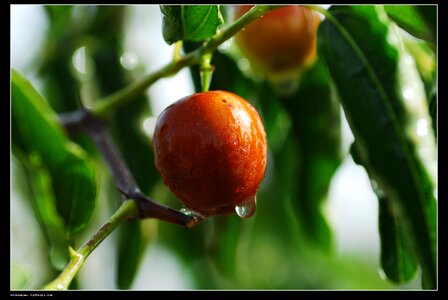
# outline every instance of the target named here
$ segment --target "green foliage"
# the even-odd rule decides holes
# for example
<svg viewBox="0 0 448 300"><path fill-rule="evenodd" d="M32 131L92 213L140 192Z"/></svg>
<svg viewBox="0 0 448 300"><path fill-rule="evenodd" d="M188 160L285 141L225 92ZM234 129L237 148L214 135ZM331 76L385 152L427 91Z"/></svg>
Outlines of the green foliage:
<svg viewBox="0 0 448 300"><path fill-rule="evenodd" d="M296 93L278 99L284 103L290 115L293 135L298 144L298 151L299 165L297 169L295 186L297 190L292 205L297 215L297 219L304 233L311 242L322 250L330 250L332 246L331 230L322 211L332 178L342 160L341 146L340 108L331 92L329 74L322 63L318 61L304 76Z"/></svg>
<svg viewBox="0 0 448 300"><path fill-rule="evenodd" d="M355 137L359 160L367 170L371 178L375 180L386 195L388 209L393 211L393 216L410 238L421 267L434 288L436 281L436 204L434 196L435 168L435 145L432 133L420 137L414 132L417 120L429 120L424 88L413 61L400 44L399 36L394 32L381 7L363 6L337 6L330 9L334 19L326 20L319 31L319 49L327 64L331 75L337 87L344 110ZM428 147L429 154L423 155L420 151L421 147ZM382 236L382 242L386 244L389 240ZM406 89L412 89L412 94L406 94ZM395 249L391 247L383 247L383 250Z"/></svg>
<svg viewBox="0 0 448 300"><path fill-rule="evenodd" d="M61 216L68 234L74 233L85 227L93 211L96 194L96 180L93 166L82 149L70 141L57 121L57 116L42 97L24 77L17 72L12 70L12 108L13 126L12 130L13 140L13 149L26 165L30 160L37 161L42 164L50 176L52 191L55 200L54 204L59 215Z"/></svg>
<svg viewBox="0 0 448 300"><path fill-rule="evenodd" d="M117 287L120 289L129 289L132 285L134 279L139 267L144 249L143 245L144 245L141 232L140 223L136 221L125 222L118 230L119 231L118 250L117 273Z"/></svg>
<svg viewBox="0 0 448 300"><path fill-rule="evenodd" d="M388 201L379 196L379 232L382 239L381 242L381 264L386 275L389 279L398 284L406 282L413 278L416 273L418 264L412 249L409 244L408 238L400 223L396 219L393 213L389 207L387 202Z"/></svg>
<svg viewBox="0 0 448 300"><path fill-rule="evenodd" d="M214 35L217 31L218 26L222 24L223 20L218 5L161 5L160 9L163 15L163 22L162 26L163 36L166 42L170 45L180 40L187 41L202 41Z"/></svg>
<svg viewBox="0 0 448 300"><path fill-rule="evenodd" d="M141 122L144 117L151 115L149 100L145 94L134 98L132 102L125 107L114 112L110 124L111 131L118 148L139 186L145 193L149 193L159 178L154 165L154 157L149 139L143 132ZM99 95L106 96L120 89L130 82L131 75L123 67L120 62L120 58L123 52L123 29L125 13L125 8L118 6L106 7L98 7L94 20L86 30L97 40L98 44L91 52L91 58L93 62L98 91ZM119 289L129 289L138 270L139 263L146 246L142 239L142 232L138 222L126 223L120 228L117 243L118 256L116 281ZM111 197L111 202L116 203L121 200L116 197Z"/></svg>
<svg viewBox="0 0 448 300"><path fill-rule="evenodd" d="M386 5L385 9L389 17L393 20L401 27L416 37L435 43L436 40L435 23L437 5Z"/></svg>
<svg viewBox="0 0 448 300"><path fill-rule="evenodd" d="M192 277L195 289L392 289L406 287L421 270L423 287L435 289L437 280L436 180L437 76L435 41L437 24L436 7L431 5L409 6L331 6L318 30L318 60L298 78L276 85L244 68L244 59L232 43L212 53L213 75L209 90L226 90L247 99L259 111L265 126L268 143L268 163L266 175L257 195L257 214L249 220L242 220L235 215L210 218L191 229L158 220L151 224L134 220L119 225L115 241L116 262L111 262L116 271L115 284L118 289L130 289L140 268L148 246L155 244L163 246L176 256ZM51 270L62 270L69 259L69 245L76 249L83 229L88 229L98 193L108 202L97 207L117 207L122 198L89 136L82 132L71 132L69 137L59 121L58 114L79 110L82 105L97 105L97 98L104 98L138 81L133 72L123 68L120 60L125 48L126 6L44 6L49 26L39 62L34 64L42 83L42 96L19 71L12 70L11 83L12 159L18 163L14 179L22 182L19 188L31 207L44 237ZM350 154L356 163L366 170L378 199L378 231L381 244L380 257L369 258L337 253L335 229L325 209L334 176L344 158ZM126 103L106 116L105 121L124 160L143 193L175 209L180 209L180 203L164 185L155 167L151 139L142 129L142 120L154 116L148 95L134 95ZM160 5L163 38L169 46L181 40L186 55L232 23L231 7L215 5ZM11 267L12 289L29 289L31 273L14 261ZM349 153L341 153L341 108L355 137ZM88 74L77 73L72 64L73 54L84 46ZM187 62L195 89L201 91L199 66ZM377 275L380 267L390 281L385 281ZM70 288L83 288L82 281L74 281Z"/></svg>

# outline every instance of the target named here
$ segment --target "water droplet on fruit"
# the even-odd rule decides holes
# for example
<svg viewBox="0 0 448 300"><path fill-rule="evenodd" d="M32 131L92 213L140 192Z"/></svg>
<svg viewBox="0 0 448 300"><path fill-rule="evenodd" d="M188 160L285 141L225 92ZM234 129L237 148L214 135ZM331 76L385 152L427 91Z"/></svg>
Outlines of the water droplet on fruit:
<svg viewBox="0 0 448 300"><path fill-rule="evenodd" d="M235 211L239 217L244 218L246 219L251 217L255 214L256 210L256 195L255 195L248 198L237 205L235 207Z"/></svg>
<svg viewBox="0 0 448 300"><path fill-rule="evenodd" d="M248 154L247 149L243 148L240 148L240 153L245 156L249 155Z"/></svg>

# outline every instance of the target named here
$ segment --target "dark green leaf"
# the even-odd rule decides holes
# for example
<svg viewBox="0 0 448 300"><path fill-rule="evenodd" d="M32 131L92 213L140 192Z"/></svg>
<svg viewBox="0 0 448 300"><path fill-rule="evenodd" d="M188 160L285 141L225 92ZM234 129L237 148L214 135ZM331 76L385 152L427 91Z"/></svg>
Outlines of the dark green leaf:
<svg viewBox="0 0 448 300"><path fill-rule="evenodd" d="M363 164L388 197L388 205L397 210L397 220L411 242L424 274L435 288L436 280L436 202L434 190L435 184L435 144L431 126L427 126L429 118L424 88L412 58L401 45L400 36L391 28L391 24L381 6L332 6L329 16L319 29L319 46L320 56L325 58L332 77L338 90L343 107L356 141L359 155Z"/></svg>
<svg viewBox="0 0 448 300"><path fill-rule="evenodd" d="M377 195L379 203L379 230L381 246L381 266L386 276L393 282L397 284L405 283L413 278L417 270L418 263L409 243L409 239L405 234L405 232L393 212L393 207L389 207L389 201L385 198L384 191L380 190L376 182L372 180L372 187ZM350 148L350 152L355 162L360 165L363 165L356 143L353 143Z"/></svg>
<svg viewBox="0 0 448 300"><path fill-rule="evenodd" d="M218 27L224 22L220 12L218 5L178 5L174 6L170 5L161 5L160 8L163 16L162 31L165 41L170 45L180 40L187 41L202 41L216 34Z"/></svg>
<svg viewBox="0 0 448 300"><path fill-rule="evenodd" d="M17 167L14 172L15 176L13 180L15 184L19 184L21 188L17 190L23 193L21 198L27 201L30 205L32 209L40 230L45 239L48 248L48 258L54 270L61 270L67 263L69 258L68 251L68 245L64 228L64 224L56 209L55 201L51 186L51 179L48 171L42 163L38 156L34 155L27 159L19 154L15 150L15 155L21 159L16 163Z"/></svg>
<svg viewBox="0 0 448 300"><path fill-rule="evenodd" d="M82 229L88 222L94 209L96 193L95 176L95 171L92 165L87 163L82 157L75 154L67 159L64 164L50 169L50 173L52 177L52 185L55 197L57 199L56 206L58 212L63 218L70 232L76 232Z"/></svg>
<svg viewBox="0 0 448 300"><path fill-rule="evenodd" d="M417 261L413 252L410 247L406 236L400 224L391 210L393 209L388 206L387 200L379 197L379 230L381 241L381 265L387 277L395 283L399 284L407 282L415 276L417 269Z"/></svg>
<svg viewBox="0 0 448 300"><path fill-rule="evenodd" d="M161 5L160 8L163 18L162 27L162 31L163 37L166 43L170 45L180 40L182 40L183 36L183 32L180 11L181 11L180 6L165 5Z"/></svg>
<svg viewBox="0 0 448 300"><path fill-rule="evenodd" d="M425 21L432 34L432 38L434 42L436 42L437 30L437 5L416 5L417 10Z"/></svg>
<svg viewBox="0 0 448 300"><path fill-rule="evenodd" d="M385 9L389 17L397 23L397 25L401 27L416 37L432 42L435 42L435 33L431 30L435 26L430 27L424 16L421 13L419 6L413 5L386 5ZM434 4L434 10L434 12L436 7Z"/></svg>
<svg viewBox="0 0 448 300"><path fill-rule="evenodd" d="M12 130L13 142L13 150L19 153L18 157L27 160L34 156L48 169L56 202L56 209L61 216L68 232L74 233L84 227L92 214L96 195L96 185L94 169L82 150L75 144L69 141L58 121L57 116L42 97L23 76L12 70L12 110L13 126Z"/></svg>
<svg viewBox="0 0 448 300"><path fill-rule="evenodd" d="M340 106L332 96L328 72L320 61L317 61L311 69L304 74L297 92L281 99L285 104L291 116L291 120L297 142L299 146L299 155L300 160L296 182L299 193L292 203L297 215L297 219L309 240L321 249L327 250L331 249L331 232L329 226L322 213L322 206L326 199L331 180L342 160L341 147Z"/></svg>
<svg viewBox="0 0 448 300"><path fill-rule="evenodd" d="M138 269L142 256L144 248L142 238L142 232L139 221L129 221L121 225L119 230L118 251L117 274L117 285L119 289L130 289Z"/></svg>

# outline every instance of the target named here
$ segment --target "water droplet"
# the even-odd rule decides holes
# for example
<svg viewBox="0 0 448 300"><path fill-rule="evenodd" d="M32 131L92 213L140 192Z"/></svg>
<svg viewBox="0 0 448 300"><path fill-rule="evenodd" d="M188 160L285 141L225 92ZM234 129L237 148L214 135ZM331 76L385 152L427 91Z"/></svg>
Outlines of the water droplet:
<svg viewBox="0 0 448 300"><path fill-rule="evenodd" d="M57 287L57 289L61 290L65 287L61 284L58 284Z"/></svg>
<svg viewBox="0 0 448 300"><path fill-rule="evenodd" d="M120 62L123 67L129 70L131 70L135 68L138 64L138 57L134 52L128 51L124 53L123 53L120 58Z"/></svg>
<svg viewBox="0 0 448 300"><path fill-rule="evenodd" d="M185 206L183 206L180 210L180 212L184 213L186 215L194 217L202 220L203 218L204 220L204 216L201 214Z"/></svg>
<svg viewBox="0 0 448 300"><path fill-rule="evenodd" d="M184 214L189 216L193 215L193 212L191 210L184 206L184 208L183 206L180 210L180 212L184 213Z"/></svg>
<svg viewBox="0 0 448 300"><path fill-rule="evenodd" d="M202 215L184 206L180 209L180 213L181 212L190 217L191 217L188 221L186 225L188 228L192 228L193 227L205 219L206 218Z"/></svg>
<svg viewBox="0 0 448 300"><path fill-rule="evenodd" d="M428 123L426 119L425 118L421 118L417 121L416 126L416 132L418 136L426 136L428 133Z"/></svg>
<svg viewBox="0 0 448 300"><path fill-rule="evenodd" d="M246 148L240 148L240 153L245 156L247 156L248 155L247 150Z"/></svg>
<svg viewBox="0 0 448 300"><path fill-rule="evenodd" d="M402 94L404 98L404 99L409 100L413 98L415 94L414 91L413 87L409 86L408 86L404 88L403 87Z"/></svg>
<svg viewBox="0 0 448 300"><path fill-rule="evenodd" d="M246 219L251 217L255 214L256 210L256 195L255 195L248 198L237 205L235 207L235 211L239 217L244 218Z"/></svg>
<svg viewBox="0 0 448 300"><path fill-rule="evenodd" d="M248 71L249 70L251 66L250 61L246 58L240 58L237 63L238 66L240 70L244 72L244 71Z"/></svg>

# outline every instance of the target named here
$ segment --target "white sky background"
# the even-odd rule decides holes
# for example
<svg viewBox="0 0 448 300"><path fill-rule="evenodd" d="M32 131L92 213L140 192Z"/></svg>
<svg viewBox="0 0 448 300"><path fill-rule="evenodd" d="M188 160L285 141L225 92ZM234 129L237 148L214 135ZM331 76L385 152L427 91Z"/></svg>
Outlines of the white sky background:
<svg viewBox="0 0 448 300"><path fill-rule="evenodd" d="M370 187L369 180L363 168L355 165L350 156L348 156L333 179L326 210L335 234L338 253L370 257L375 260L379 260L378 207L376 198ZM157 69L171 60L173 49L163 41L161 26L161 14L158 6L149 6L131 7L130 23L127 25L133 30L127 30L125 49L131 58L146 66L146 73ZM12 67L22 71L39 89L40 85L32 71L32 64L41 45L41 40L48 25L41 6L11 5L11 61ZM19 199L13 188L11 198L11 261L16 261L35 272L41 267L39 261L45 261L44 254L35 253L30 255L29 249L39 249L40 234L31 211ZM191 282L186 281L183 269L174 256L161 247L150 247L133 287L137 289L183 289L191 287ZM108 250L107 244L112 244L112 235L89 258L80 273L80 281L86 289L114 289L114 266L109 262L115 258ZM190 77L186 68L173 77L160 80L147 90L152 100L153 113L157 116L168 104L194 92ZM354 138L342 113L343 122L343 148L345 154ZM95 276L97 267L103 269L102 276ZM157 276L150 270L158 270ZM39 279L33 278L35 283Z"/></svg>

